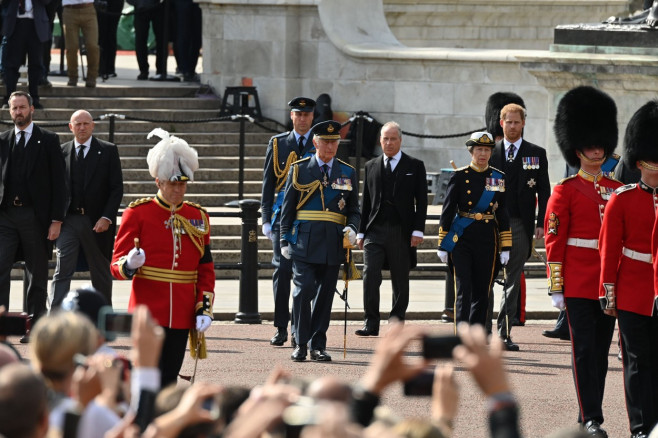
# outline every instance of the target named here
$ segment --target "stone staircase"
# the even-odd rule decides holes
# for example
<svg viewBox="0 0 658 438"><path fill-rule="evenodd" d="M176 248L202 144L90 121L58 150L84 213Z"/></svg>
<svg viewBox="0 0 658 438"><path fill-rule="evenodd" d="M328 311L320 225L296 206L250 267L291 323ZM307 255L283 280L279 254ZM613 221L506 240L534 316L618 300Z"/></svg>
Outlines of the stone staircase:
<svg viewBox="0 0 658 438"><path fill-rule="evenodd" d="M124 184L122 207L137 199L154 195L156 191L153 179L148 173L146 159L147 151L158 141L157 137L147 140L146 136L153 128L160 127L184 139L199 152L200 168L195 174L195 182L188 185L187 199L202 205L212 212L228 212L239 213L239 209L224 207L225 203L238 199L239 123L230 121L201 121L218 116L222 100L212 95L200 95L198 87L168 85L161 88L149 87L99 87L91 90L83 87L55 87L43 90L41 99L46 110L36 110L34 118L36 123L43 125L54 123L62 126L46 126L59 134L62 142L70 140L72 136L66 124L74 110L88 109L95 119L104 114L126 115L128 119L116 119L114 141L118 145L122 165ZM244 199L260 199L264 159L267 143L272 133L247 122L245 140ZM215 263L232 264L240 262L241 252L241 230L240 219L236 217L211 217L212 252ZM436 255L438 219L429 219L426 228L426 239L419 249L419 269L412 272L414 278L441 278L445 276L445 265L440 265ZM260 225L258 262L268 266L271 261L271 242L260 234ZM109 139L109 120L97 121L94 135L105 140ZM238 278L239 270L216 270L217 279ZM272 268L259 269L259 278L271 277ZM362 263L362 251L354 251L356 264ZM430 214L440 214L440 207L430 207ZM6 110L0 120L11 121ZM532 266L529 275L545 275L532 270ZM88 273L80 273L78 278L88 278ZM177 123L197 120L197 123ZM136 118L149 121L130 120Z"/></svg>

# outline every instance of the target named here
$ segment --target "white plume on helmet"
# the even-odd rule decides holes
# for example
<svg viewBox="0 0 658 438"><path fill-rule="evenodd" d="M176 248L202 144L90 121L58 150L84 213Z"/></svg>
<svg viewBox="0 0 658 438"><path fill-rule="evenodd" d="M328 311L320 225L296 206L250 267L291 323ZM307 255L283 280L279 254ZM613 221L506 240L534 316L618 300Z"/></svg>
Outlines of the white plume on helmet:
<svg viewBox="0 0 658 438"><path fill-rule="evenodd" d="M156 128L148 134L147 139L156 136L162 139L154 147L149 150L147 157L147 161L150 175L162 181L193 181L193 174L199 167L197 151L188 145L186 141L170 134L166 131L160 128Z"/></svg>

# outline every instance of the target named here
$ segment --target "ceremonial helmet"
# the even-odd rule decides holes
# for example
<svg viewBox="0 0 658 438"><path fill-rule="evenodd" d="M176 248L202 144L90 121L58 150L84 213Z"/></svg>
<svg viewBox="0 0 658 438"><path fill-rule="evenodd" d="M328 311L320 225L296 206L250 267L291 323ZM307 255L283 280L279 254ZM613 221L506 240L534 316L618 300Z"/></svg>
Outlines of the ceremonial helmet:
<svg viewBox="0 0 658 438"><path fill-rule="evenodd" d="M160 128L156 128L148 134L147 138L149 139L154 136L160 137L161 141L148 151L147 160L149 168L149 172L152 177L157 178L161 181L193 181L193 174L199 167L197 151L188 145L186 141L170 134L166 131Z"/></svg>
<svg viewBox="0 0 658 438"><path fill-rule="evenodd" d="M637 161L645 161L658 162L658 100L654 99L649 101L636 111L628 123L625 134L624 145L624 151L625 159L633 169Z"/></svg>
<svg viewBox="0 0 658 438"><path fill-rule="evenodd" d="M497 92L491 95L490 95L486 103L485 116L486 130L495 138L504 136L503 131L500 125L500 113L502 108L507 104L514 103L526 108L523 99L515 93L511 92Z"/></svg>
<svg viewBox="0 0 658 438"><path fill-rule="evenodd" d="M595 146L602 147L607 158L614 152L618 140L617 109L614 100L605 92L590 86L579 86L568 91L559 102L555 119L554 128L555 137L563 156L568 164L575 167L580 166L580 161L575 151L581 151L588 147Z"/></svg>

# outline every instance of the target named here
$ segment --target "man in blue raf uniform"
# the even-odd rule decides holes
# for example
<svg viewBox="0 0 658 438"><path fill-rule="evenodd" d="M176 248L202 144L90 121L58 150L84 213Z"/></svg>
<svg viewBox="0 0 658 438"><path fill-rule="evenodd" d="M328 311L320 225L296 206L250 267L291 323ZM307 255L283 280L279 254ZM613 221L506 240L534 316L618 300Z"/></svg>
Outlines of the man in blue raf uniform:
<svg viewBox="0 0 658 438"><path fill-rule="evenodd" d="M281 215L281 255L288 259L292 258L294 290L293 295L293 314L297 347L291 356L292 361L304 361L307 355L307 344L311 347L310 360L321 361L330 361L331 357L326 351L326 331L329 325L331 309L340 266L345 260L345 251L343 247L343 235L347 233L351 245L355 244L360 217L354 167L334 158L338 147L341 124L332 120L316 124L312 130L316 154L293 164L287 180Z"/></svg>
<svg viewBox="0 0 658 438"><path fill-rule="evenodd" d="M290 319L289 305L290 287L290 281L292 277L292 261L281 258L279 224L280 211L283 199L285 184L291 164L301 158L310 156L316 152L310 135L315 105L315 101L304 97L298 97L291 100L288 104L291 108L290 115L294 129L275 136L270 139L267 150L263 175L262 198L262 230L264 235L272 241L273 251L272 263L274 267L273 279L274 301L274 326L278 329L270 341L270 345L281 346L287 341L287 326ZM295 344L294 323L291 327L293 347Z"/></svg>

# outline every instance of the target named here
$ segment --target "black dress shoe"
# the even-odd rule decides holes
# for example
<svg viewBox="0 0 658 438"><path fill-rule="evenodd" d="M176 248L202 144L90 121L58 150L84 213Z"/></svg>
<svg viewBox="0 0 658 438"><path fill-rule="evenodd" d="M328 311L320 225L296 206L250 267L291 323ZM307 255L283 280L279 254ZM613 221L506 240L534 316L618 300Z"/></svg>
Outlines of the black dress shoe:
<svg viewBox="0 0 658 438"><path fill-rule="evenodd" d="M270 341L270 344L276 346L283 346L284 344L287 340L288 339L287 332L286 328L277 327L277 331Z"/></svg>
<svg viewBox="0 0 658 438"><path fill-rule="evenodd" d="M544 330L542 333L543 336L550 338L552 338L564 340L570 340L570 335L568 330L561 330L555 329L553 330Z"/></svg>
<svg viewBox="0 0 658 438"><path fill-rule="evenodd" d="M310 355L311 360L316 361L330 361L332 360L330 355L323 349L318 349L316 350L311 350Z"/></svg>
<svg viewBox="0 0 658 438"><path fill-rule="evenodd" d="M30 338L29 331L27 333L20 338L19 342L22 344L27 344L30 342Z"/></svg>
<svg viewBox="0 0 658 438"><path fill-rule="evenodd" d="M505 350L510 351L519 351L519 346L512 341L510 337L506 337L508 338L503 338L503 342Z"/></svg>
<svg viewBox="0 0 658 438"><path fill-rule="evenodd" d="M594 420L589 420L591 421L586 422L583 428L586 433L590 436L601 438L607 438L608 436L607 432L602 428L598 422Z"/></svg>
<svg viewBox="0 0 658 438"><path fill-rule="evenodd" d="M649 436L644 432L638 432L631 435L631 438L646 438Z"/></svg>
<svg viewBox="0 0 658 438"><path fill-rule="evenodd" d="M370 327L366 325L361 329L355 331L356 336L378 336L379 332L379 331L378 327L377 329Z"/></svg>
<svg viewBox="0 0 658 438"><path fill-rule="evenodd" d="M291 359L294 361L299 362L304 361L306 360L307 352L307 347L304 345L298 345L295 349L293 353L291 355Z"/></svg>
<svg viewBox="0 0 658 438"><path fill-rule="evenodd" d="M138 75L137 80L148 80L148 72L143 72Z"/></svg>

